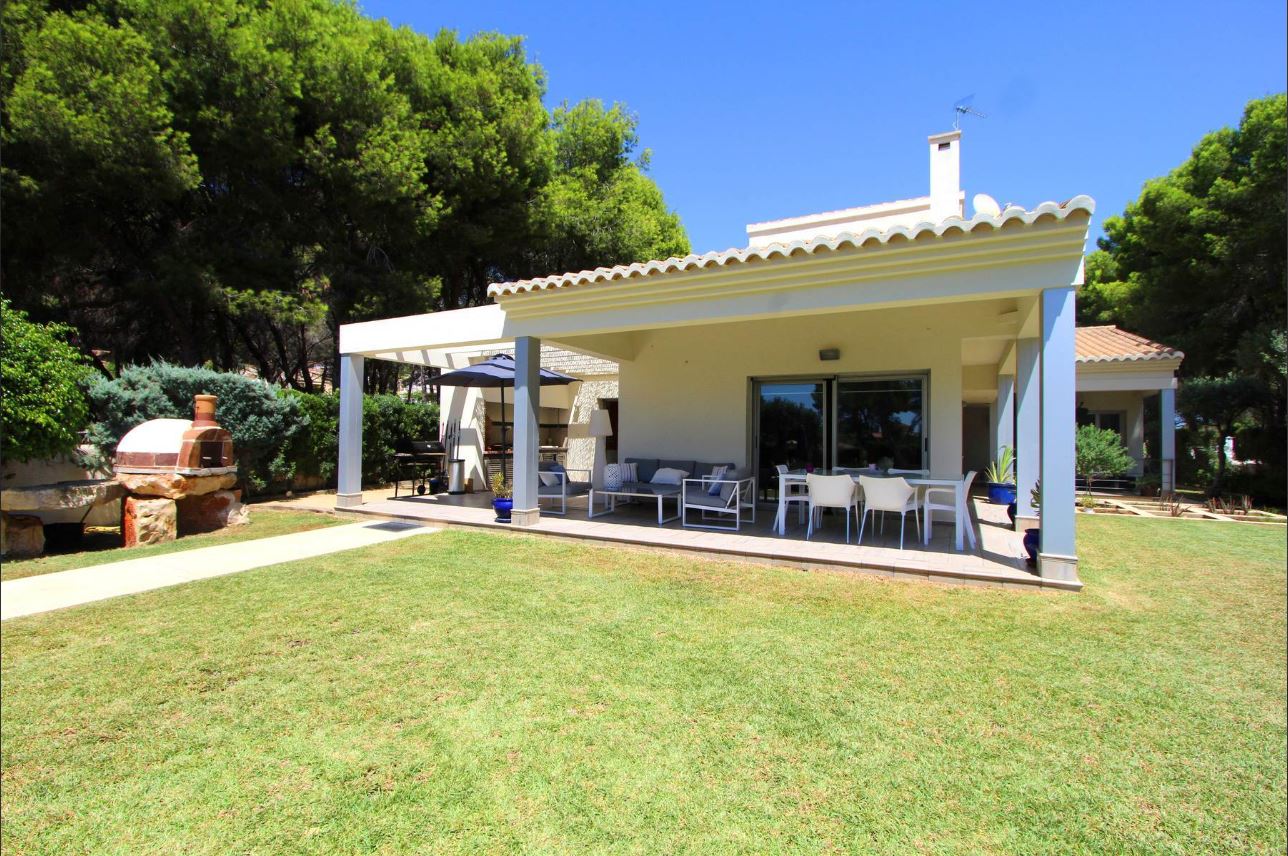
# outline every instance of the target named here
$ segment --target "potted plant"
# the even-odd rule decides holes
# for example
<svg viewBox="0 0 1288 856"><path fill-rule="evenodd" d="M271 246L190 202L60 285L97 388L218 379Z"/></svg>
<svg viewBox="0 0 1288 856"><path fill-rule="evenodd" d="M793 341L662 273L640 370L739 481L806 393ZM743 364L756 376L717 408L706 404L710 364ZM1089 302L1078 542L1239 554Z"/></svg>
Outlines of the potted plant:
<svg viewBox="0 0 1288 856"><path fill-rule="evenodd" d="M491 478L491 489L494 496L492 502L496 516L496 522L510 523L513 504L511 488L506 482L503 473L497 472Z"/></svg>
<svg viewBox="0 0 1288 856"><path fill-rule="evenodd" d="M1040 543L1040 528L1026 528L1022 537L1023 545L1026 552L1029 566L1036 566ZM1030 495L1032 508L1040 513L1040 479L1031 490Z"/></svg>
<svg viewBox="0 0 1288 856"><path fill-rule="evenodd" d="M985 472L985 478L988 484L988 494L989 502L994 504L1008 505L1016 501L1016 485L1014 481L1014 450L1008 446L1001 446L997 460L993 461Z"/></svg>

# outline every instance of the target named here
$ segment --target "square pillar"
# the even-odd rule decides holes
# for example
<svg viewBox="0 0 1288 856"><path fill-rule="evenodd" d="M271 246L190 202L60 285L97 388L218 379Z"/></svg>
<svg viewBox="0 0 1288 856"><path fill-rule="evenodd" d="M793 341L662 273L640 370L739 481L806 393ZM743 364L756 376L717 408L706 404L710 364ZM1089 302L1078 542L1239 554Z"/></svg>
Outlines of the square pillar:
<svg viewBox="0 0 1288 856"><path fill-rule="evenodd" d="M364 359L363 355L341 354L338 376L340 383L340 406L338 432L337 491L336 507L350 507L362 504L362 438Z"/></svg>
<svg viewBox="0 0 1288 856"><path fill-rule="evenodd" d="M512 524L521 526L534 525L540 518L538 498L539 490L538 462L539 458L540 354L540 340L533 337L520 337L515 340L515 376L513 418L513 499Z"/></svg>
<svg viewBox="0 0 1288 856"><path fill-rule="evenodd" d="M994 423L994 447L993 456L995 460L1003 447L1015 447L1014 434L1014 423L1015 419L1014 400L1015 379L1014 375L999 374L997 378L997 401L993 409Z"/></svg>
<svg viewBox="0 0 1288 856"><path fill-rule="evenodd" d="M1041 375L1040 525L1039 574L1044 578L1077 582L1077 565L1075 541L1075 445L1076 423L1075 292L1073 287L1044 290L1041 297L1042 342Z"/></svg>
<svg viewBox="0 0 1288 856"><path fill-rule="evenodd" d="M1040 379L1039 370L1041 347L1040 339L1018 339L1016 351L1017 374L1016 379L1016 440L1017 531L1038 526L1038 513L1032 502L1032 490L1037 484L1040 472Z"/></svg>
<svg viewBox="0 0 1288 856"><path fill-rule="evenodd" d="M1159 396L1160 410L1160 452L1159 456L1161 491L1164 495L1175 492L1175 388L1167 387L1160 390Z"/></svg>

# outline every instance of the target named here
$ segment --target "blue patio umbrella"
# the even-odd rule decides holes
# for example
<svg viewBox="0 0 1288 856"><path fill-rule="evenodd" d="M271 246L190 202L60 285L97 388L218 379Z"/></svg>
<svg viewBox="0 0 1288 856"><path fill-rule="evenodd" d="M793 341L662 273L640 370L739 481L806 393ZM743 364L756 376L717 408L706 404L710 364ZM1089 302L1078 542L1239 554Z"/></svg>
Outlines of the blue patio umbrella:
<svg viewBox="0 0 1288 856"><path fill-rule="evenodd" d="M515 385L516 365L513 356L506 354L497 354L485 361L441 375L432 382L440 386L472 387L477 388L499 388L501 393L502 439L502 473L508 457L508 447L504 417L505 398L504 389ZM547 369L541 368L538 373L540 386L565 385L577 382L577 378Z"/></svg>

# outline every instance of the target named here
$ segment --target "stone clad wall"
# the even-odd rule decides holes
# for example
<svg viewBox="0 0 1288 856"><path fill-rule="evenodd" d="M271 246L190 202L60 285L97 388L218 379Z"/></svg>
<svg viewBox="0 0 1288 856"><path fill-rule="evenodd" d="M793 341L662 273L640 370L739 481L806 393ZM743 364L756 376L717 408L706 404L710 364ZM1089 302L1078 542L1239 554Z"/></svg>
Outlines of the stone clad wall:
<svg viewBox="0 0 1288 856"><path fill-rule="evenodd" d="M592 412L598 408L599 399L615 399L618 395L618 381L615 373L610 376L595 376L585 377L576 393L569 422L570 426L566 466L575 469L593 470L596 439L586 436Z"/></svg>

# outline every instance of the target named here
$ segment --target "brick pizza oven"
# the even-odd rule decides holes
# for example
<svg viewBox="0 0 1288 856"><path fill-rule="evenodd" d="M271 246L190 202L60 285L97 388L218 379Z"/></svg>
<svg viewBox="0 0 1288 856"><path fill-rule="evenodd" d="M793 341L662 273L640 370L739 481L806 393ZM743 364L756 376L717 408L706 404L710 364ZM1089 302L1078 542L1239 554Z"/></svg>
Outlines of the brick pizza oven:
<svg viewBox="0 0 1288 856"><path fill-rule="evenodd" d="M215 422L216 395L195 395L194 419L190 421L181 419L156 419L145 422L130 430L118 444L113 468L117 474L149 474L170 473L185 477L216 476L237 472L231 435Z"/></svg>

